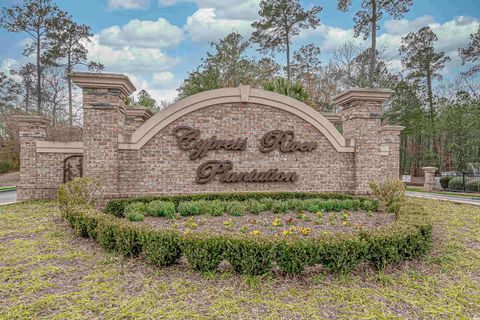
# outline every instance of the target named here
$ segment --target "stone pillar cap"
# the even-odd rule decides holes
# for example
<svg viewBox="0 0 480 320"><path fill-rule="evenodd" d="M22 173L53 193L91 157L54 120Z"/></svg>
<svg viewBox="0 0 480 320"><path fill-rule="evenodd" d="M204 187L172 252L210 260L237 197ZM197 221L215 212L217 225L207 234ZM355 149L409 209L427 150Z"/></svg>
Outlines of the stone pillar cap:
<svg viewBox="0 0 480 320"><path fill-rule="evenodd" d="M381 127L381 130L384 131L401 131L406 128L404 126L396 125L385 125Z"/></svg>
<svg viewBox="0 0 480 320"><path fill-rule="evenodd" d="M353 101L359 100L364 101L373 101L384 102L393 95L394 91L389 89L375 88L353 88L339 94L333 98L333 102L339 105L343 105Z"/></svg>
<svg viewBox="0 0 480 320"><path fill-rule="evenodd" d="M16 115L11 117L16 121L20 123L22 122L25 123L35 123L44 126L46 126L50 124L50 121L42 116L28 115Z"/></svg>
<svg viewBox="0 0 480 320"><path fill-rule="evenodd" d="M139 117L143 119L143 120L147 120L153 115L151 111L145 107L136 105L134 106L126 106L125 109L125 113L127 117L132 117L136 118Z"/></svg>
<svg viewBox="0 0 480 320"><path fill-rule="evenodd" d="M137 90L135 87L127 76L121 74L105 73L79 72L68 73L68 77L77 85L82 88L101 89L115 89L120 90L123 100Z"/></svg>
<svg viewBox="0 0 480 320"><path fill-rule="evenodd" d="M434 172L439 168L435 167L422 167L422 170L426 172Z"/></svg>

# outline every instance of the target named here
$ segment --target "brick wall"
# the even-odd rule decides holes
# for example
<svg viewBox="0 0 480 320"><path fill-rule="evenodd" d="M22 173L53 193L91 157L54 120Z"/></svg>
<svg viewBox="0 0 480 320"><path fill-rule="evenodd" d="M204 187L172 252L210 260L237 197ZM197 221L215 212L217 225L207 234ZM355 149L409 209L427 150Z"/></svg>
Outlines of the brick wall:
<svg viewBox="0 0 480 320"><path fill-rule="evenodd" d="M137 194L218 192L241 191L263 191L270 190L351 192L353 177L353 153L338 153L323 135L308 122L286 111L263 105L239 103L210 106L190 113L176 120L164 128L139 150L120 150L119 175L119 191L122 196ZM195 184L195 172L199 165L208 160L232 160L234 171L266 170L276 168L282 171L295 171L300 175L296 183L225 183L214 181L204 184ZM188 126L201 130L202 138L208 138L215 135L220 139L248 138L246 151L210 151L206 157L192 161L188 159L189 153L179 149L171 133L174 128L181 125ZM268 131L276 129L295 131L295 141L316 141L318 145L317 149L311 152L282 153L277 150L267 153L259 152L259 145L262 135Z"/></svg>

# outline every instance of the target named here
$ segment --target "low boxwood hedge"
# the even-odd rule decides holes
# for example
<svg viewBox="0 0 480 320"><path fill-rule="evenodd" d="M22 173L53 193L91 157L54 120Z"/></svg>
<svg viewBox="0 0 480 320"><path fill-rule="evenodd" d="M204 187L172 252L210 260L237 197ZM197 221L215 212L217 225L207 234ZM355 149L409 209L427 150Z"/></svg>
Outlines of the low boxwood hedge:
<svg viewBox="0 0 480 320"><path fill-rule="evenodd" d="M176 263L181 256L185 256L191 268L201 271L214 271L223 260L227 260L237 273L257 275L270 272L275 265L282 271L289 274L300 273L305 267L320 264L328 271L336 273L347 273L363 262L370 262L378 268L383 268L388 264L415 258L424 254L430 249L432 228L429 216L418 204L406 203L400 210L394 223L391 226L353 233L341 233L313 238L289 237L268 237L261 235L242 234L234 235L215 235L204 233L187 233L181 234L176 230L158 230L144 224L133 223L123 219L99 212L93 209L77 208L64 209L63 215L80 236L96 239L105 250L117 252L128 257L135 256L142 253L155 265L166 266Z"/></svg>
<svg viewBox="0 0 480 320"><path fill-rule="evenodd" d="M108 202L104 211L106 213L112 214L118 217L124 217L126 208L129 204L134 202L149 203L156 200L173 202L178 212L178 207L181 202L205 200L238 201L267 200L271 202L267 205L271 208L274 200L287 200L296 199L300 200L311 199L324 199L353 200L357 202L371 198L361 197L346 194L328 193L302 192L239 192L237 193L211 193L169 196L139 197L124 199L112 200ZM374 201L374 207L370 211L375 211L379 204Z"/></svg>
<svg viewBox="0 0 480 320"><path fill-rule="evenodd" d="M128 203L124 211L127 218L132 221L131 216L136 215L164 216L170 218L174 218L177 213L181 216L209 215L214 216L220 216L226 213L235 216L241 216L247 213L257 214L261 212L270 210L275 213L281 214L290 211L295 211L299 212L308 211L312 212L325 211L335 211L350 210L357 211L361 209L368 211L375 211L378 207L377 201L370 199L327 199L321 198L301 199L274 200L271 198L262 198L258 200L251 199L244 201L232 200L228 201L214 200L205 200L183 201L179 202L176 208L174 202L157 200L147 203L137 201ZM168 213L165 211L168 207Z"/></svg>

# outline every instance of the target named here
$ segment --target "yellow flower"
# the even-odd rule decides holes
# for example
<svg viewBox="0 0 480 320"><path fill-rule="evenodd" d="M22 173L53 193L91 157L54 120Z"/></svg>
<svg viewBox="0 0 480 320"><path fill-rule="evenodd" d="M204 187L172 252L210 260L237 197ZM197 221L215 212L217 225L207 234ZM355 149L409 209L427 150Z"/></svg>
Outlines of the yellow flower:
<svg viewBox="0 0 480 320"><path fill-rule="evenodd" d="M183 234L186 235L190 233L190 228L189 230L188 228L184 230Z"/></svg>
<svg viewBox="0 0 480 320"><path fill-rule="evenodd" d="M282 225L282 221L278 218L277 218L273 220L272 225L275 227L281 226Z"/></svg>
<svg viewBox="0 0 480 320"><path fill-rule="evenodd" d="M261 234L259 230L253 230L249 233L252 235L260 235Z"/></svg>
<svg viewBox="0 0 480 320"><path fill-rule="evenodd" d="M311 230L312 229L308 228L301 227L300 229L300 233L304 236L306 236L310 235L311 231Z"/></svg>

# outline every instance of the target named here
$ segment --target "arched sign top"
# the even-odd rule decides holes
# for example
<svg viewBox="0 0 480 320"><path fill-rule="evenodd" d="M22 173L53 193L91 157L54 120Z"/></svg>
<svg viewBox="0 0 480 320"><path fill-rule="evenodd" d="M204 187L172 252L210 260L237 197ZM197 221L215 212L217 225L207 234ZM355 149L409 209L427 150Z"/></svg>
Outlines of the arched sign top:
<svg viewBox="0 0 480 320"><path fill-rule="evenodd" d="M343 136L333 125L333 124L320 113L303 103L290 97L271 92L242 85L236 88L225 88L212 90L196 94L176 102L168 108L161 111L156 114L141 126L129 137L120 137L119 149L136 150L140 149L152 138L165 127L177 119L192 112L209 106L230 103L254 103L280 109L291 113L303 119L320 131L338 152L354 152L354 146L353 141L348 142Z"/></svg>

